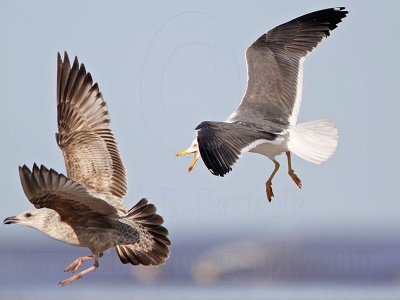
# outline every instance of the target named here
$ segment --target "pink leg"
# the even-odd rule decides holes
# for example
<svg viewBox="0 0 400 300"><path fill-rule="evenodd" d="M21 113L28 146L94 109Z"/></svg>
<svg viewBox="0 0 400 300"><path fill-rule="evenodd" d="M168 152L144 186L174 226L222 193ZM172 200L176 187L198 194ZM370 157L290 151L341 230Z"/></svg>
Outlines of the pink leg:
<svg viewBox="0 0 400 300"><path fill-rule="evenodd" d="M77 258L75 261L68 265L64 271L65 272L71 271L74 272L78 270L78 269L84 261L91 259L93 259L93 258L92 254L91 256L85 256Z"/></svg>
<svg viewBox="0 0 400 300"><path fill-rule="evenodd" d="M67 285L81 278L88 273L98 268L99 265L98 260L99 255L93 255L93 257L95 260L95 261L94 265L85 270L78 273L65 280L59 282L60 285L63 286Z"/></svg>

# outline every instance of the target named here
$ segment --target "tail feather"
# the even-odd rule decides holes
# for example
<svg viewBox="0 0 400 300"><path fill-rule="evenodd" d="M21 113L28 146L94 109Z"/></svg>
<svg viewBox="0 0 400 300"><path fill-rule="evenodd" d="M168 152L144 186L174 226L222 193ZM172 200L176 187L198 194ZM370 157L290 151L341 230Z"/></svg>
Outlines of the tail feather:
<svg viewBox="0 0 400 300"><path fill-rule="evenodd" d="M290 128L289 131L288 147L290 151L294 153L298 156L308 161L316 164L320 164L328 159L335 153L338 143L338 130L330 120L323 119L312 121L298 124Z"/></svg>
<svg viewBox="0 0 400 300"><path fill-rule="evenodd" d="M123 245L117 245L116 248L117 252L122 263L126 264L130 263L134 265L159 265L165 262L169 255L169 246L171 243L167 236L168 236L168 230L162 226L163 222L163 218L156 214L156 207L152 204L148 204L148 200L143 198L130 210L128 211L127 218L131 219L136 224L136 228L139 234L139 242L135 244Z"/></svg>

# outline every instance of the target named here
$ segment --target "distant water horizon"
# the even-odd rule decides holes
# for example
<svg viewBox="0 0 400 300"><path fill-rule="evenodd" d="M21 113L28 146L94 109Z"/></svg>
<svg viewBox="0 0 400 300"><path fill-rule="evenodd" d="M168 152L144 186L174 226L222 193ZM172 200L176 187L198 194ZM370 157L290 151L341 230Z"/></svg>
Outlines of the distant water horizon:
<svg viewBox="0 0 400 300"><path fill-rule="evenodd" d="M99 284L92 280L87 280L86 282L80 281L71 286L61 287L54 282L44 285L37 285L32 282L26 284L22 282L14 283L6 287L2 286L0 290L0 298L12 300L17 299L40 299L44 300L51 299L86 299L107 300L111 299L126 300L206 300L234 300L238 299L259 300L269 299L274 300L345 300L398 300L400 293L400 285L357 285L335 284L304 284L298 285L276 284L256 284L252 283L239 285L228 284L208 286L202 286L191 284L162 284L158 286L152 286L133 284L103 283Z"/></svg>
<svg viewBox="0 0 400 300"><path fill-rule="evenodd" d="M284 300L297 299L317 300L332 299L337 300L400 299L400 241L388 238L379 240L362 241L339 238L320 239L308 239L301 242L284 240L261 240L252 238L242 239L231 237L198 241L172 243L171 258L162 267L136 267L121 264L114 250L107 251L100 261L100 268L70 286L60 288L57 283L70 275L62 271L72 260L79 256L88 254L88 249L72 247L44 237L36 242L19 241L14 243L4 243L0 245L0 299L72 299L108 299L118 296L118 300L127 299L131 300L138 299L158 300L167 299L280 299ZM87 261L81 268L87 268L93 262Z"/></svg>

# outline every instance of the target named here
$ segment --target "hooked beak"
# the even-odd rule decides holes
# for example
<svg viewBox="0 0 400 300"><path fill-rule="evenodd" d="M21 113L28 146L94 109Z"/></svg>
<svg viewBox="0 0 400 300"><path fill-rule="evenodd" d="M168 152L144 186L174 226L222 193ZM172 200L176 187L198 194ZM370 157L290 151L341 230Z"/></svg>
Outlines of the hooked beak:
<svg viewBox="0 0 400 300"><path fill-rule="evenodd" d="M17 220L16 216L12 216L7 218L3 221L3 224L12 224L17 223L18 219Z"/></svg>
<svg viewBox="0 0 400 300"><path fill-rule="evenodd" d="M191 151L193 152L185 151L181 151L176 154L177 157L189 154L194 154L194 158L191 163L188 169L188 172L191 172L199 157L199 152L197 151Z"/></svg>

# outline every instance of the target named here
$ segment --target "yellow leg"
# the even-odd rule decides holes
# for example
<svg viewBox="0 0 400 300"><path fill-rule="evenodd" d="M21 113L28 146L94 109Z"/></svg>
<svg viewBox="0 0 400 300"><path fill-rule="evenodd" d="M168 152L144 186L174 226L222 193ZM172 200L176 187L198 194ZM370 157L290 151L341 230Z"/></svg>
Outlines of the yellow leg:
<svg viewBox="0 0 400 300"><path fill-rule="evenodd" d="M267 197L269 202L271 202L272 198L274 195L272 189L272 180L275 175L277 172L280 166L280 164L275 160L273 160L273 161L275 165L274 171L272 173L266 183L266 191Z"/></svg>
<svg viewBox="0 0 400 300"><path fill-rule="evenodd" d="M287 151L289 152L286 152L288 163L288 173L289 175L298 187L301 188L302 186L301 180L299 178L294 172L291 165L291 152Z"/></svg>

